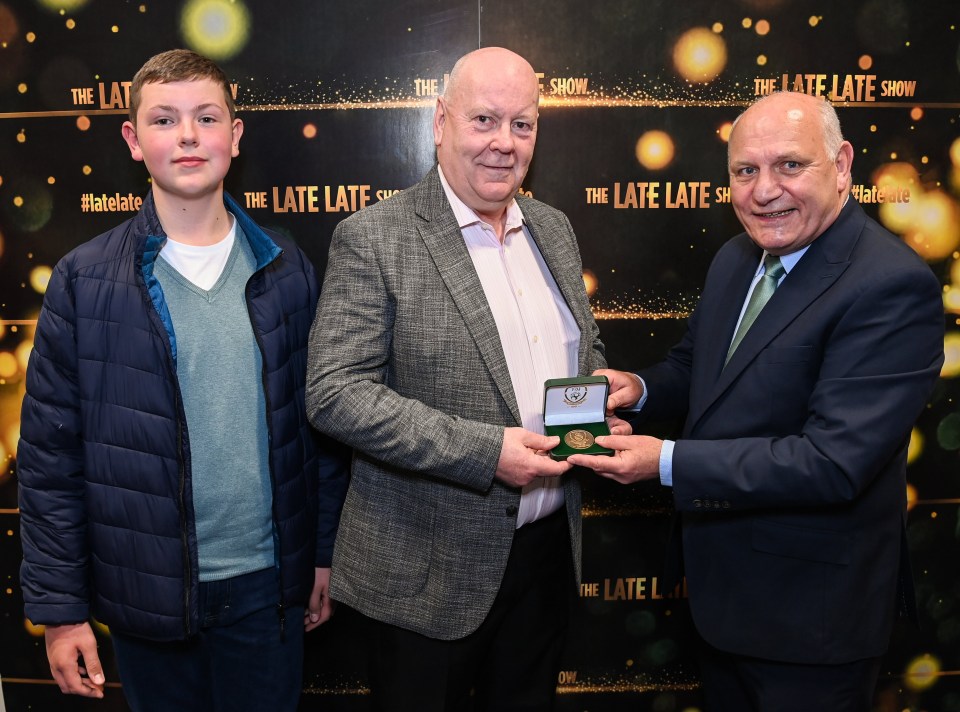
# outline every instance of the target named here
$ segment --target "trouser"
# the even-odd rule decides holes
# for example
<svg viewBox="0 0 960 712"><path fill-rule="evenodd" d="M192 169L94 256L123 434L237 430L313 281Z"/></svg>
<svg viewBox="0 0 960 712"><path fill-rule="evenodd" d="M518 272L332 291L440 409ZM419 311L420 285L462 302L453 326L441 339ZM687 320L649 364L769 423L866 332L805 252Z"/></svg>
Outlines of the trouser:
<svg viewBox="0 0 960 712"><path fill-rule="evenodd" d="M225 580L201 583L199 593L201 631L186 641L156 642L132 636L112 634L123 693L134 712L234 712L246 710L279 712L296 710L302 687L303 637L303 605L284 610L285 621L282 633L279 603L280 593L277 569L271 568Z"/></svg>
<svg viewBox="0 0 960 712"><path fill-rule="evenodd" d="M567 626L575 590L570 540L564 508L552 515L517 529L501 587L489 613L476 632L460 640L447 641L435 639L367 618L370 655L370 677L374 706L379 712L535 712L552 710Z"/></svg>

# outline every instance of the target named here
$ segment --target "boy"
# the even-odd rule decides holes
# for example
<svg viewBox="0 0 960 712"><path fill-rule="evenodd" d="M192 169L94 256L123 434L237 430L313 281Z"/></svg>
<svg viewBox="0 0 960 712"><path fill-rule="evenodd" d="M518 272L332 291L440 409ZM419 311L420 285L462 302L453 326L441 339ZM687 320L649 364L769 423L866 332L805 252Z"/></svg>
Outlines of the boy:
<svg viewBox="0 0 960 712"><path fill-rule="evenodd" d="M332 544L348 477L343 457L317 448L303 408L307 338L319 293L313 267L293 242L259 228L222 187L243 132L224 73L212 62L185 49L153 56L133 77L129 118L121 130L133 158L146 164L153 186L137 216L70 252L56 267L45 296L29 365L18 455L23 549L21 579L28 619L45 627L47 656L62 692L100 698L105 680L88 618L92 614L110 627L125 695L134 710L295 709L301 688L303 632L324 622L332 611L327 592Z"/></svg>

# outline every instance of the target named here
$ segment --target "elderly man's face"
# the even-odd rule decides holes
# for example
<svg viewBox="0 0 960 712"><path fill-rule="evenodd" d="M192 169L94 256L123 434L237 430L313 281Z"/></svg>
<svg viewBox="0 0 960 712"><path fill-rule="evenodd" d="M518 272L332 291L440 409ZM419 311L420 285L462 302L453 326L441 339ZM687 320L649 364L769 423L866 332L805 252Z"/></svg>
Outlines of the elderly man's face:
<svg viewBox="0 0 960 712"><path fill-rule="evenodd" d="M539 89L536 77L527 65L521 65L508 56L505 61L495 55L491 58L476 60L464 67L456 90L449 97L439 98L434 121L434 133L439 163L450 186L459 198L482 217L492 221L498 219L521 185L533 155L537 131Z"/></svg>
<svg viewBox="0 0 960 712"><path fill-rule="evenodd" d="M731 184L731 201L738 217L749 235L757 245L775 255L790 254L809 244L833 223L841 209L852 161L852 147L845 141L836 157L827 155L822 127L814 97L792 94L776 95L748 110L734 127L729 146L729 168Z"/></svg>

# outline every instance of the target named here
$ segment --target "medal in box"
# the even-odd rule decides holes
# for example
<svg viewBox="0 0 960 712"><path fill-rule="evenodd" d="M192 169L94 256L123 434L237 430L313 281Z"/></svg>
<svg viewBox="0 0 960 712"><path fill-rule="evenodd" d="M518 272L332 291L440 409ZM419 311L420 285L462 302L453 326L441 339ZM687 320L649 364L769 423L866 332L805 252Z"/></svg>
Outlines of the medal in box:
<svg viewBox="0 0 960 712"><path fill-rule="evenodd" d="M605 417L605 408L609 391L609 380L604 376L587 376L574 378L548 379L544 385L544 423L546 436L560 436L560 444L549 453L553 459L564 460L570 455L580 453L592 455L613 455L613 450L595 444L596 436L610 434Z"/></svg>

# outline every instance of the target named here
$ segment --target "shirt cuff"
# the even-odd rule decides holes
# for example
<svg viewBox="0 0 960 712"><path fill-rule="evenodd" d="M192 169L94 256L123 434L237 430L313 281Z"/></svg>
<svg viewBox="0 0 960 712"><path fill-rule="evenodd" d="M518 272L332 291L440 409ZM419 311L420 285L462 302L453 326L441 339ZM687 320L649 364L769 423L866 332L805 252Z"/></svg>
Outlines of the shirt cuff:
<svg viewBox="0 0 960 712"><path fill-rule="evenodd" d="M639 381L642 387L642 395L634 406L630 407L618 408L618 410L629 413L632 412L639 412L643 407L647 399L647 389L645 381L638 374L632 373L630 374Z"/></svg>
<svg viewBox="0 0 960 712"><path fill-rule="evenodd" d="M672 471L672 460L675 442L671 440L663 440L659 461L659 469L660 481L663 486L672 487L673 474Z"/></svg>

